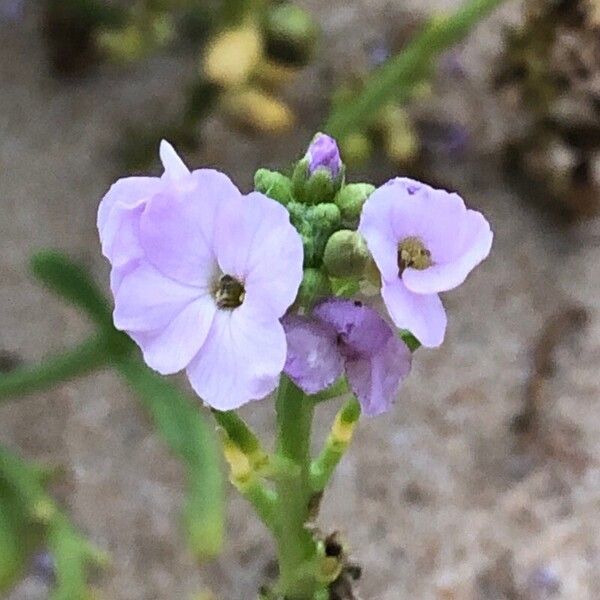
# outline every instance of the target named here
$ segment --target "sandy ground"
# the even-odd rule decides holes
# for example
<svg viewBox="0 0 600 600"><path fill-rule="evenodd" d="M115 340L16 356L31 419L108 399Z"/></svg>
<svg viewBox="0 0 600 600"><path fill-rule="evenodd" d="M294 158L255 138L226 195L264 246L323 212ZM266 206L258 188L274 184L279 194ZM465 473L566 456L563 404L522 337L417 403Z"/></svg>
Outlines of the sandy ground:
<svg viewBox="0 0 600 600"><path fill-rule="evenodd" d="M435 161L431 171L488 215L497 236L492 256L462 287L445 298L450 317L447 341L440 351L419 351L412 376L389 417L362 421L353 449L343 462L323 506L322 526L343 531L365 571L361 589L364 600L540 600L544 598L584 600L600 598L600 407L600 312L600 224L592 222L565 231L530 207L503 176L494 159L495 143L510 119L485 94L483 84L504 22L514 16L511 5L478 30L462 51L469 85L446 83L440 108L469 124L476 136L471 156ZM49 79L32 21L22 25L0 29L0 345L31 362L82 339L89 326L78 315L38 288L27 275L27 258L36 248L57 247L86 263L106 286L108 270L99 253L95 222L97 202L117 173L111 153L124 120L175 111L178 102L172 93L194 66L176 58L157 58L123 72L109 69L69 87ZM230 492L227 547L221 559L198 568L187 552L177 523L182 499L182 471L153 431L145 414L113 373L105 372L0 408L0 440L29 457L64 464L68 474L59 491L75 521L93 541L112 555L112 567L97 577L99 597L114 600L190 599L209 588L222 600L252 600L273 552L268 536L240 498ZM247 190L255 167L284 165L300 152L318 122L325 89L321 70L312 68L292 92L305 117L293 136L272 141L241 137L214 118L206 125L207 147L189 162L220 167ZM319 3L307 2L322 17L326 58L340 73L396 9L386 1ZM519 437L510 430L511 418L521 411L532 363L532 351L544 325L573 305L586 307L587 323L578 333L561 336L554 373L542 390L542 416L531 434ZM243 409L244 416L266 437L273 435L272 402L265 401ZM10 600L40 600L48 596L41 580L29 575L10 596ZM322 438L335 408L327 406L318 413L316 443ZM373 169L380 182L394 173L387 165ZM449 1L421 3L433 7L458 5Z"/></svg>

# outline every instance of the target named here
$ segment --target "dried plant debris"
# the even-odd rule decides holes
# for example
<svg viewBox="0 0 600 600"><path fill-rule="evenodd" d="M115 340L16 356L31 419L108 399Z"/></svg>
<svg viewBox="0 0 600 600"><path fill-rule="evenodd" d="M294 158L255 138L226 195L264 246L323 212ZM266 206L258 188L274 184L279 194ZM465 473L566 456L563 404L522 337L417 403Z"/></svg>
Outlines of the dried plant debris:
<svg viewBox="0 0 600 600"><path fill-rule="evenodd" d="M526 600L525 596L519 589L516 582L514 572L513 558L511 553L507 551L499 556L496 561L483 571L477 576L475 598L477 600Z"/></svg>
<svg viewBox="0 0 600 600"><path fill-rule="evenodd" d="M524 127L521 122L508 143L507 153L510 166L517 168L526 178L538 199L567 218L577 218L595 215L600 205L600 13L596 0L537 0L527 4L527 14L523 26L508 31L506 48L496 80L497 87L503 91L508 111L524 115Z"/></svg>
<svg viewBox="0 0 600 600"><path fill-rule="evenodd" d="M548 400L546 392L547 382L555 373L554 357L558 345L564 342L570 334L581 330L588 320L588 310L579 306L568 306L550 318L547 322L534 346L532 354L532 369L524 390L523 409L512 420L512 430L518 437L520 450L536 453L542 459L553 459L572 468L577 472L583 471L590 458L574 443L579 433L571 426L565 423L552 422L548 417Z"/></svg>

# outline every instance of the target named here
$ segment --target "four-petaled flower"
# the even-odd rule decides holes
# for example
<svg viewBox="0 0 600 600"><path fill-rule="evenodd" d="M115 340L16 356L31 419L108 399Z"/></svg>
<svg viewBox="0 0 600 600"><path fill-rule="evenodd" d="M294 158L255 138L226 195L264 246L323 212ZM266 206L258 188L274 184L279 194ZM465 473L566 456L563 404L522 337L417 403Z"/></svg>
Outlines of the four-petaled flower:
<svg viewBox="0 0 600 600"><path fill-rule="evenodd" d="M303 249L300 236L290 223L289 215L282 205L257 192L243 195L225 175L215 170L203 169L190 173L171 146L163 141L160 153L166 171L161 178L137 177L118 180L105 196L99 208L98 225L104 254L112 264L111 285L115 299L114 321L117 328L126 331L142 349L147 364L164 375L185 369L193 389L212 407L223 410L233 409L251 400L264 397L275 388L286 359L286 339L280 319L296 297L302 277Z"/></svg>
<svg viewBox="0 0 600 600"><path fill-rule="evenodd" d="M447 321L446 314L438 293L453 289L462 283L473 268L486 258L490 251L493 237L489 224L480 212L467 209L461 197L454 193L434 189L425 184L406 178L398 178L392 180L372 193L364 205L359 227L381 275L383 299L396 326L412 332L425 347L438 347L444 338Z"/></svg>
<svg viewBox="0 0 600 600"><path fill-rule="evenodd" d="M283 321L287 336L288 350L285 372L305 393L314 394L328 387L345 372L350 386L360 402L363 412L368 415L376 415L388 411L397 396L401 384L411 370L411 353L406 345L376 311L357 301L341 299L330 299L320 303L314 308L310 317L287 315Z"/></svg>

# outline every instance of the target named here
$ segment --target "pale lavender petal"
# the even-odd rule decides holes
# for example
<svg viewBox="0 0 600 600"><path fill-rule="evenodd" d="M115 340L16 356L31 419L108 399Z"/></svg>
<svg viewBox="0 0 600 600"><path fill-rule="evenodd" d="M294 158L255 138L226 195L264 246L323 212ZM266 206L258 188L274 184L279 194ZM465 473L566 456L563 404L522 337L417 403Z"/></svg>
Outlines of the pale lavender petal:
<svg viewBox="0 0 600 600"><path fill-rule="evenodd" d="M215 240L217 259L222 272L233 276L244 283L246 294L244 305L256 311L257 316L280 318L295 299L302 279L303 247L299 234L291 224L287 210L280 204L260 193L255 192L243 197L235 198L220 210L217 225L219 235Z"/></svg>
<svg viewBox="0 0 600 600"><path fill-rule="evenodd" d="M161 140L159 152L161 161L165 170L164 176L174 181L184 179L190 175L190 171L170 143L165 140Z"/></svg>
<svg viewBox="0 0 600 600"><path fill-rule="evenodd" d="M140 222L140 241L148 260L163 274L180 282L205 288L211 284L216 273L216 261L214 257L214 239L217 228L216 224L218 211L229 202L239 198L239 192L232 182L222 173L212 170L199 170L193 172L189 179L190 184L174 193L168 189L153 198L148 204ZM221 236L227 232L219 231Z"/></svg>
<svg viewBox="0 0 600 600"><path fill-rule="evenodd" d="M314 394L332 385L342 374L344 365L342 356L337 345L336 333L333 329L310 318L295 316L286 316L282 322L286 333L287 345L287 356L284 371L306 394Z"/></svg>
<svg viewBox="0 0 600 600"><path fill-rule="evenodd" d="M364 238L371 254L384 280L393 280L397 278L399 271L397 255L398 251L398 240L393 226L395 211L395 206L397 199L395 194L386 192L387 185L374 191L364 204L358 229Z"/></svg>
<svg viewBox="0 0 600 600"><path fill-rule="evenodd" d="M187 370L189 381L196 392L209 405L219 410L232 410L252 400L262 398L275 389L284 366L286 357L286 342L283 327L277 319L269 323L256 321L241 309L237 309L228 311L217 311L211 329L204 345Z"/></svg>
<svg viewBox="0 0 600 600"><path fill-rule="evenodd" d="M216 307L212 297L205 295L193 301L185 307L168 322L164 328L156 332L128 332L142 350L145 362L153 369L164 375L175 373L187 367L200 350L205 341L216 312Z"/></svg>
<svg viewBox="0 0 600 600"><path fill-rule="evenodd" d="M489 224L482 214L476 211L468 210L462 219L460 230L457 234L458 238L455 242L459 254L452 261L436 264L425 270L406 269L402 276L403 282L409 290L421 294L430 294L450 290L461 284L472 270L488 256L492 245L493 237Z"/></svg>
<svg viewBox="0 0 600 600"><path fill-rule="evenodd" d="M188 305L196 300L204 294L196 288L176 282L166 277L151 265L142 261L137 268L122 278L115 299L114 321L116 328L127 331L156 331L164 328Z"/></svg>
<svg viewBox="0 0 600 600"><path fill-rule="evenodd" d="M347 359L346 364L346 373L351 388L361 404L363 413L370 416L374 416L388 411L398 396L401 384L408 375L411 369L412 355L406 344L392 334L379 351L370 358Z"/></svg>
<svg viewBox="0 0 600 600"><path fill-rule="evenodd" d="M140 255L140 248L137 239L137 229L141 213L146 202L154 195L160 192L163 186L161 179L148 177L132 177L118 180L109 190L102 200L98 211L97 222L103 253L113 265L121 265L127 262L130 258Z"/></svg>
<svg viewBox="0 0 600 600"><path fill-rule="evenodd" d="M390 280L398 276L397 252L399 243L406 238L415 237L419 238L431 253L434 262L445 262L452 259L456 253L454 242L467 209L462 199L456 194L434 189L427 185L408 178L397 178L380 187L369 197L363 209L359 231L362 233L384 279Z"/></svg>
<svg viewBox="0 0 600 600"><path fill-rule="evenodd" d="M392 320L399 328L409 330L420 342L425 347L439 347L444 339L447 322L446 312L438 295L434 294L428 295L416 294L407 289L401 280L398 279L392 282L383 282L382 296Z"/></svg>

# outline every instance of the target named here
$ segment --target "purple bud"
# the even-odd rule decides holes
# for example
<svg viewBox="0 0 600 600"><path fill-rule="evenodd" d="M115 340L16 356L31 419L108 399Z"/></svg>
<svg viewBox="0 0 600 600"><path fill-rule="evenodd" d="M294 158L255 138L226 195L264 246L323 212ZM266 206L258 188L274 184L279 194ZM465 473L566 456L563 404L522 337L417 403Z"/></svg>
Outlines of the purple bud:
<svg viewBox="0 0 600 600"><path fill-rule="evenodd" d="M332 177L337 177L342 167L342 163L336 141L331 137L322 133L318 133L314 138L307 151L306 157L309 161L309 174L313 174L318 168L325 168L331 173Z"/></svg>

